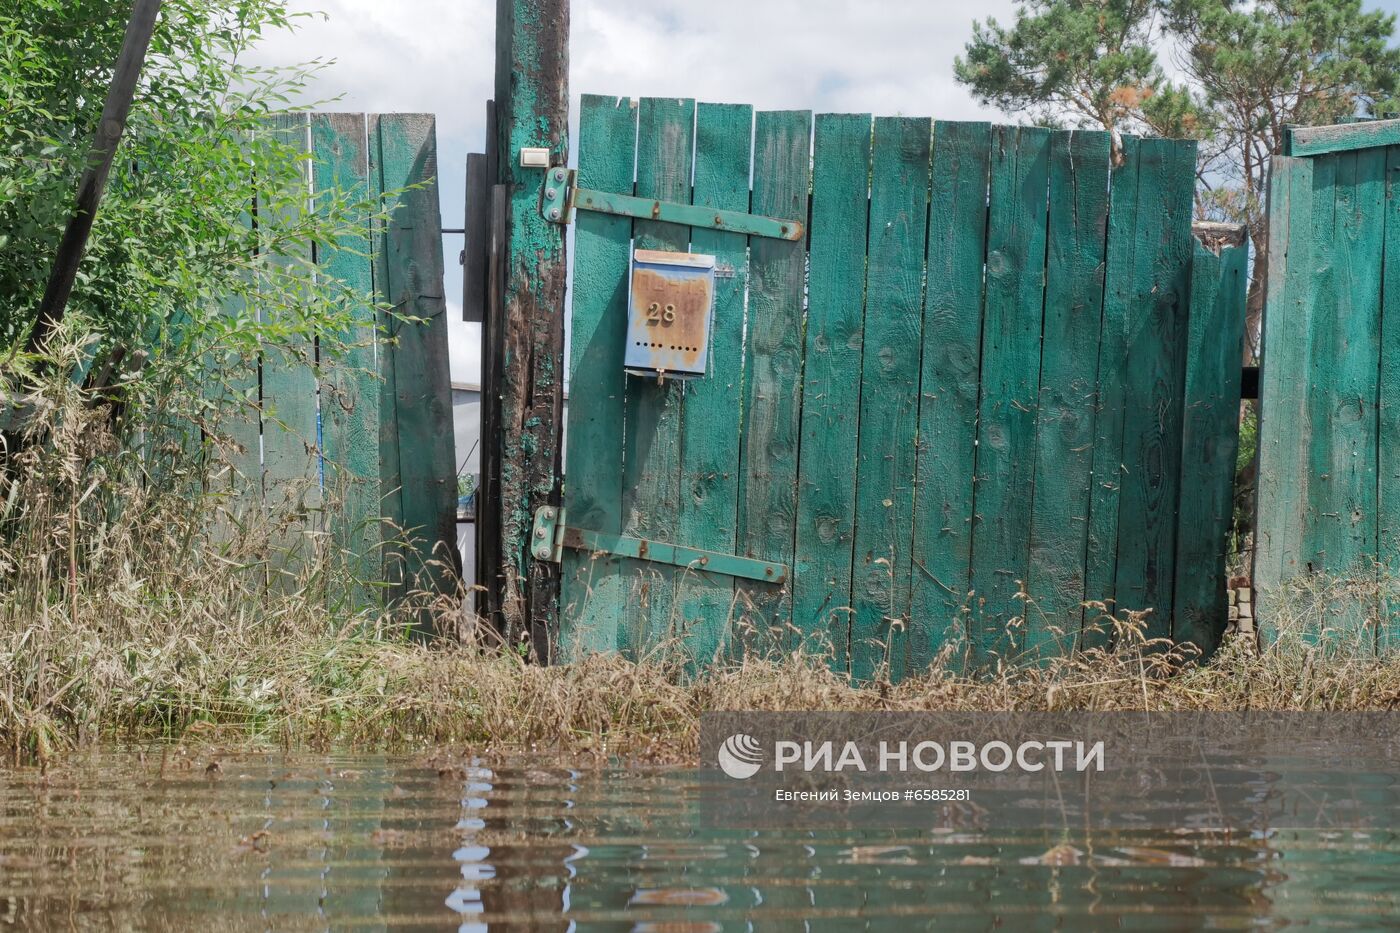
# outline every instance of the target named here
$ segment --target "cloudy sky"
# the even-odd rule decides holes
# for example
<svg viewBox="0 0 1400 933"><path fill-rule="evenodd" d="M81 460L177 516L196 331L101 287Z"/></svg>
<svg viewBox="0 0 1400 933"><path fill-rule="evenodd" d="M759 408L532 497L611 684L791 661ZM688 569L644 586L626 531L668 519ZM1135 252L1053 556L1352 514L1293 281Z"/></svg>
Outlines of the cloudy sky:
<svg viewBox="0 0 1400 933"><path fill-rule="evenodd" d="M972 4L942 0L706 0L702 3L655 0L574 0L571 51L571 89L576 109L579 93L694 97L704 101L749 103L760 109L785 108L935 116L946 120L989 117L952 78L952 62L969 37L973 18L1011 18L1013 0L978 0ZM317 59L334 60L314 88L317 98L340 97L329 109L375 112L431 112L437 114L444 227L461 227L464 206L462 177L466 153L483 148L485 101L493 94L494 0L293 0L299 9L324 11L325 16L304 20L296 34L272 37L258 55L264 63L289 64ZM456 381L477 382L476 334L460 321L459 236L444 239L453 330L453 376ZM1367 5L1397 12L1400 0L1369 0Z"/></svg>

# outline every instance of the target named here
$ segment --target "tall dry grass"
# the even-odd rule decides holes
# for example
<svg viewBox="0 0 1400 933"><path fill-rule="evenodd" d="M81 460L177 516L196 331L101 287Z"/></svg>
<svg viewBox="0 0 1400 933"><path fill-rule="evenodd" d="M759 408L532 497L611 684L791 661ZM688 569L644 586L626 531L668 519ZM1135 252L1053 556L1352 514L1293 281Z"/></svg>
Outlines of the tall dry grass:
<svg viewBox="0 0 1400 933"><path fill-rule="evenodd" d="M1184 651L1143 639L1141 618L1118 618L1112 647L979 676L960 675L947 657L934 670L903 682L853 685L818 656L749 657L696 677L664 651L639 664L617 657L593 657L572 665L538 668L498 644L450 598L430 606L446 636L427 643L407 635L422 605L369 615L352 613L337 595L358 584L323 538L307 533L303 558L291 563L266 550L279 533L276 516L244 515L237 533L228 534L236 502L217 462L182 456L183 440L163 451L156 441L125 452L109 428L106 414L83 405L74 392L59 391L42 416L42 439L8 456L0 496L0 743L10 759L43 761L84 743L216 735L223 741L400 746L456 745L677 759L694 753L700 714L707 710L1391 709L1400 707L1400 660L1355 637L1356 612L1338 612L1338 605L1389 606L1379 592L1349 593L1330 583L1296 595L1273 625L1280 636L1263 650L1239 639L1227 644L1209 664L1198 664Z"/></svg>

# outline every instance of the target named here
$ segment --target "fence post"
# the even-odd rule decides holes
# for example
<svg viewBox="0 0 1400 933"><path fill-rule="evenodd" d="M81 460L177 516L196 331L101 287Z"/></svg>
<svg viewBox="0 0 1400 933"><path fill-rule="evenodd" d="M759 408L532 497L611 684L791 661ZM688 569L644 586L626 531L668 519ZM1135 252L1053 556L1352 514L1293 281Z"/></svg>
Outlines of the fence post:
<svg viewBox="0 0 1400 933"><path fill-rule="evenodd" d="M499 434L487 441L499 444L497 502L482 505L500 510L501 614L508 635L515 640L528 632L537 659L548 661L550 637L557 627L558 573L556 565L528 560L528 539L535 507L549 502L558 503L562 413L565 264L564 228L544 220L537 210L545 169L521 167L521 149L548 148L550 167L567 164L569 0L497 0L496 95L500 177L508 192L502 325L493 338L501 363L498 383L482 389L499 395Z"/></svg>
<svg viewBox="0 0 1400 933"><path fill-rule="evenodd" d="M136 0L124 36L123 43L77 195L76 206L60 244L35 323L27 341L27 350L32 353L39 352L50 334L63 319L119 143L122 138L163 0Z"/></svg>

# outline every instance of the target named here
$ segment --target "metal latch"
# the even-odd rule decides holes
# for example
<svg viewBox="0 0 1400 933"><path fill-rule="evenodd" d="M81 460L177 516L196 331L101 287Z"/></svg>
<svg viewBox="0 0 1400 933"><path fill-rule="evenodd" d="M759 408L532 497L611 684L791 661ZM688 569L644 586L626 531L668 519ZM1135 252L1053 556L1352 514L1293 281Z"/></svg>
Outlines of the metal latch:
<svg viewBox="0 0 1400 933"><path fill-rule="evenodd" d="M545 219L558 224L569 224L576 209L608 214L791 241L801 240L804 234L804 226L802 222L739 212L599 191L576 187L576 171L557 167L545 173L539 211Z"/></svg>
<svg viewBox="0 0 1400 933"><path fill-rule="evenodd" d="M784 564L693 548L571 527L566 525L566 509L545 505L536 511L533 523L531 552L536 559L561 562L563 547L586 551L607 553L615 556L661 563L689 569L778 584L786 583L789 568Z"/></svg>

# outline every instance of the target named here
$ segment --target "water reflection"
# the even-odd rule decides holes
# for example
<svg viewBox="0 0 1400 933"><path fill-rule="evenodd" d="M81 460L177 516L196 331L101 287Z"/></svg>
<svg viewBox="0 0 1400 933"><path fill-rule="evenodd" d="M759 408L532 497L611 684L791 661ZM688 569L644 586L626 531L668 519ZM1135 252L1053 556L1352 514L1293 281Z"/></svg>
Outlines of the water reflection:
<svg viewBox="0 0 1400 933"><path fill-rule="evenodd" d="M710 828L697 814L698 781L688 770L573 770L522 762L444 762L359 756L195 755L169 760L113 751L78 760L45 778L32 771L9 772L0 779L0 921L14 928L291 929L502 928L742 929L754 925L879 928L1256 928L1311 922L1371 929L1400 919L1400 841L1394 831L1269 830L1228 838L1201 828L1085 834L1068 829L1004 834L910 828L808 831Z"/></svg>

